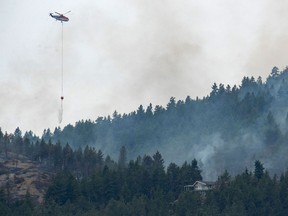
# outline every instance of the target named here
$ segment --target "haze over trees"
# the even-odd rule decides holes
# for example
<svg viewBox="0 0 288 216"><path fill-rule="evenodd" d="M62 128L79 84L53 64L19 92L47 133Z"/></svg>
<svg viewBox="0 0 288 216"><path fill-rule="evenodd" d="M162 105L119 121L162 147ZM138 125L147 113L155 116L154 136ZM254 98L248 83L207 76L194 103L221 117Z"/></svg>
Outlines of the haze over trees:
<svg viewBox="0 0 288 216"><path fill-rule="evenodd" d="M275 176L271 177L260 160L255 161L253 170L246 169L235 176L231 176L228 171L224 171L218 178L214 189L206 192L187 192L183 190L184 186L203 179L201 170L196 159L186 162L179 166L172 162L166 168L164 159L158 150L152 156L144 155L128 162L125 158L125 146L120 149L118 163L113 161L108 155L104 156L101 150L86 146L84 150L80 149L74 150L67 144L63 148L60 143L54 144L50 142L46 143L44 140L34 143L16 133L10 135L7 145L9 154L7 159L8 161L12 151L22 158L25 155L35 162L42 164L42 168L55 170L54 178L45 195L45 202L40 205L33 201L33 196L28 190L25 199L12 200L9 192L10 184L5 184L0 187L0 212L4 215L28 215L76 215L127 216L142 215L146 216L163 215L177 216L194 215L256 215L275 215L286 216L288 211L287 199L288 195L288 172L282 173L279 177ZM4 135L0 132L1 138L0 143L3 143Z"/></svg>
<svg viewBox="0 0 288 216"><path fill-rule="evenodd" d="M106 154L117 160L119 150L123 145L126 149L127 159L131 159L143 154L153 154L158 149L166 159L166 162L174 162L180 164L187 160L197 159L205 171L203 175L208 178L215 178L226 169L233 174L237 174L246 167L251 167L250 161L258 159L264 162L268 170L274 173L278 173L283 171L287 162L287 156L288 102L288 68L281 71L275 66L267 79L264 83L261 77L244 77L240 86L233 86L214 83L209 95L201 99L193 99L188 96L185 100L177 100L171 97L166 107L150 105L146 107L140 105L137 110L127 114L121 114L116 111L111 116L99 117L95 120L82 120L73 125L68 125L61 129L56 127L53 132L49 129L45 130L42 137L46 141L50 140L54 142L69 143L72 149L83 148L87 145L100 149Z"/></svg>
<svg viewBox="0 0 288 216"><path fill-rule="evenodd" d="M171 97L166 107L149 105L146 109L141 104L137 110L128 114L119 114L116 110L111 116L99 117L95 120L80 121L73 125L68 125L63 128L56 128L53 132L49 129L44 131L42 137L35 136L32 131L23 133L18 127L13 134L4 133L0 128L0 154L3 160L18 160L25 157L49 170L54 170L54 179L45 195L45 201L41 206L34 203L32 194L28 190L25 199L13 200L9 183L0 186L0 213L6 215L139 215L169 215L173 216L196 215L288 215L288 176L287 172L288 132L288 68L282 71L275 67L265 82L260 78L244 77L239 87L213 83L210 95L200 99L192 99L188 96L184 101ZM217 180L214 190L203 193L187 193L183 191L183 186L202 180ZM9 171L0 165L0 175L9 175Z"/></svg>

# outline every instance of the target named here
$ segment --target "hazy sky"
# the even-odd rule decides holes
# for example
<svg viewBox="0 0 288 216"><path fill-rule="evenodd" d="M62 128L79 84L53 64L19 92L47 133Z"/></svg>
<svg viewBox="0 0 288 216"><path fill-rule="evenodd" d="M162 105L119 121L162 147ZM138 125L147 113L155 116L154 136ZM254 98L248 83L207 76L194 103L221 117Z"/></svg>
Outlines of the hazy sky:
<svg viewBox="0 0 288 216"><path fill-rule="evenodd" d="M0 39L0 126L3 131L13 132L18 125L23 131L31 130L40 136L45 128L54 129L58 124L58 112L60 105L61 83L61 23L50 18L48 13L56 11L60 12L73 11L68 14L70 21L64 24L64 112L62 126L83 119L95 119L99 116L107 116L116 110L122 114L136 110L141 103L145 108L151 102L153 106L158 105L166 106L171 96L184 100L188 94L194 99L197 95L201 98L209 94L213 83L240 84L243 76L261 76L265 80L274 65L282 69L287 65L288 35L288 23L287 2L280 0L275 1L269 0L240 1L222 0L101 0L84 0L80 1L68 0L24 0L0 0L0 24L1 28Z"/></svg>

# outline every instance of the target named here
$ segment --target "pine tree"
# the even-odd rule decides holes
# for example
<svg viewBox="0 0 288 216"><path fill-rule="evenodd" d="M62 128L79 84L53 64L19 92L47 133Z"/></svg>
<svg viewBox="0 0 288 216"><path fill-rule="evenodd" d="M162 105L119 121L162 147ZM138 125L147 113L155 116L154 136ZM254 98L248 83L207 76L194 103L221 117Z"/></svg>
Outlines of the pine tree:
<svg viewBox="0 0 288 216"><path fill-rule="evenodd" d="M264 168L262 163L258 160L257 161L256 159L255 164L254 174L257 179L261 179L263 177L264 173Z"/></svg>
<svg viewBox="0 0 288 216"><path fill-rule="evenodd" d="M122 146L120 150L118 162L118 165L119 169L124 169L127 165L127 154L126 147L124 146Z"/></svg>

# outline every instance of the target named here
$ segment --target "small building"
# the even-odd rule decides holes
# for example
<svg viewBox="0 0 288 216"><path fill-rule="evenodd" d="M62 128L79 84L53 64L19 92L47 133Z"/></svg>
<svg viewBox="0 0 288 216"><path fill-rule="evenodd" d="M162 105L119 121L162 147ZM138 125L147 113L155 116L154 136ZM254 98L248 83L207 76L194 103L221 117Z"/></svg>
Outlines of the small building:
<svg viewBox="0 0 288 216"><path fill-rule="evenodd" d="M194 191L194 186L192 185L185 185L184 188L185 193L186 192L190 191Z"/></svg>
<svg viewBox="0 0 288 216"><path fill-rule="evenodd" d="M197 181L192 185L185 185L184 187L184 191L204 191L213 190L215 187L215 182L209 181Z"/></svg>

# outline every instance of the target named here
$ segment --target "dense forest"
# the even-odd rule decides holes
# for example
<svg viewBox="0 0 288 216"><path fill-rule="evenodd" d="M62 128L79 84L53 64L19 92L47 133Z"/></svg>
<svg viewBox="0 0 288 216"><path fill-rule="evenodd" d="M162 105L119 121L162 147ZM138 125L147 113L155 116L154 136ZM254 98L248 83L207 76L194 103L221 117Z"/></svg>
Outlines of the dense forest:
<svg viewBox="0 0 288 216"><path fill-rule="evenodd" d="M286 169L288 148L287 141L288 120L287 116L288 98L288 69L281 71L276 66L264 83L261 77L255 78L244 77L240 86L233 86L213 83L209 96L193 99L188 96L185 100L177 100L172 96L166 107L150 104L147 108L140 105L138 109L128 114L119 114L116 110L111 116L99 117L95 120L82 120L73 125L68 125L63 128L55 128L54 132L49 129L45 130L42 137L47 143L50 139L54 144L60 141L65 144L69 143L72 149L85 148L86 144L101 150L115 159L122 145L127 148L127 158L132 159L145 154L150 155L159 150L167 162L174 162L181 165L185 160L197 159L203 171L203 176L208 179L215 179L226 169L234 176L247 167L251 169L251 161L260 159L271 173L281 173ZM31 138L34 134L26 135Z"/></svg>
<svg viewBox="0 0 288 216"><path fill-rule="evenodd" d="M4 158L0 168L0 175L9 175L9 170L2 168L3 163L13 155L13 161L25 157L53 173L53 179L45 195L44 203L37 204L28 190L25 199L12 199L10 184L1 182L0 189L0 215L128 215L169 215L173 216L198 215L288 215L288 174L287 170L288 136L288 68L282 71L275 67L265 82L260 78L244 77L239 87L213 83L211 94L201 99L192 99L188 96L184 101L171 98L166 107L149 105L145 109L141 104L137 110L127 114L119 114L116 110L111 116L99 117L95 120L83 120L63 128L57 128L53 131L46 129L41 137L35 136L32 131L22 132L19 127L11 134L0 130L0 153ZM197 180L215 181L215 187L207 192L184 191L184 186L193 184Z"/></svg>
<svg viewBox="0 0 288 216"><path fill-rule="evenodd" d="M146 215L156 216L169 215L174 216L203 215L237 215L242 216L249 215L273 215L286 216L288 212L288 172L283 173L279 176L274 175L272 179L260 160L252 161L253 170L246 169L236 176L231 176L228 171L224 171L218 178L213 189L206 191L184 191L184 186L193 184L196 180L202 180L201 170L196 159L189 162L184 162L181 166L171 163L165 168L165 162L160 152L156 151L152 156L147 155L128 161L125 146L121 147L117 162L113 161L107 154L106 158L101 151L87 145L83 151L81 147L74 151L67 143L63 148L59 142L55 145L50 142L46 143L43 139L34 143L27 138L22 137L20 131L16 130L14 134L0 133L1 150L4 155L14 150L16 158L24 155L37 162L43 164L46 169L50 169L56 171L53 180L46 193L44 202L40 205L34 202L28 189L25 199L12 200L9 191L9 184L2 184L0 191L0 215L67 215L122 216Z"/></svg>

